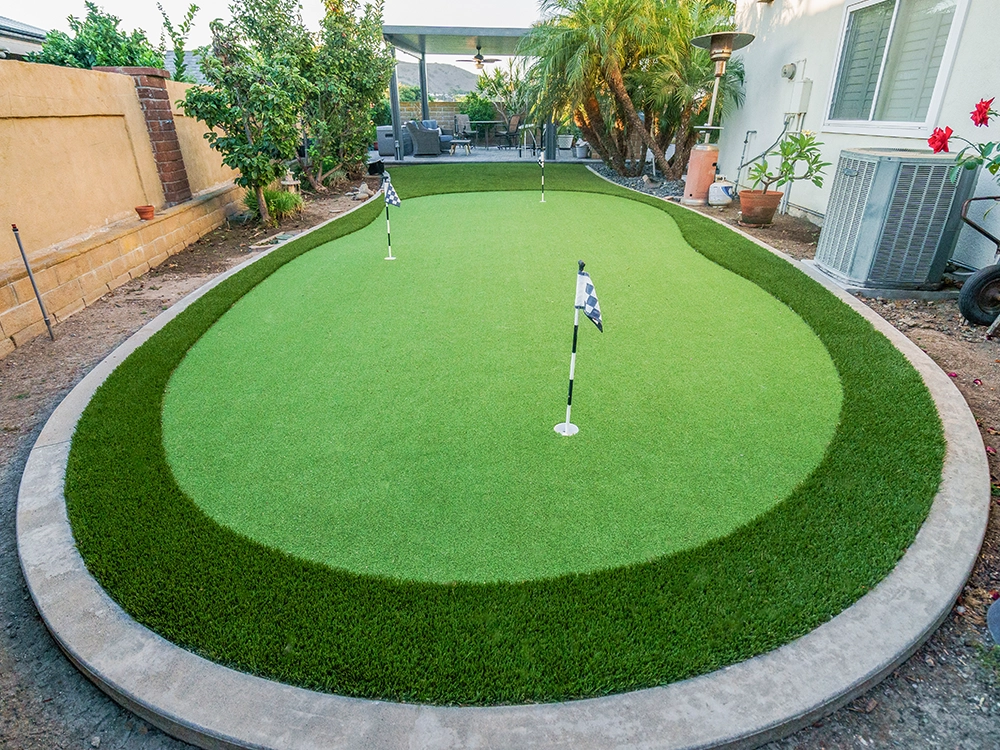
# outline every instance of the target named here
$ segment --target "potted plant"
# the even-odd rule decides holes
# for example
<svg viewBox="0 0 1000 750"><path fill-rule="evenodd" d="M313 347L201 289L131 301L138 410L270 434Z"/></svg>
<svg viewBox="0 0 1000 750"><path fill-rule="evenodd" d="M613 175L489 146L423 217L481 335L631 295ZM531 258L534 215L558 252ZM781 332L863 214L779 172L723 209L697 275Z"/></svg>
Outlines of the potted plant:
<svg viewBox="0 0 1000 750"><path fill-rule="evenodd" d="M557 145L559 149L566 150L573 148L574 135L569 126L563 125L558 128L557 135Z"/></svg>
<svg viewBox="0 0 1000 750"><path fill-rule="evenodd" d="M784 192L770 190L771 186L779 187L800 180L809 180L818 187L823 187L823 171L830 163L822 162L819 147L824 144L816 141L814 133L804 131L797 134L789 134L780 142L779 146L750 168L749 175L753 187L762 186L761 190L744 190L740 192L741 223L752 225L765 225L771 223ZM780 159L778 166L772 170L766 157L775 157Z"/></svg>

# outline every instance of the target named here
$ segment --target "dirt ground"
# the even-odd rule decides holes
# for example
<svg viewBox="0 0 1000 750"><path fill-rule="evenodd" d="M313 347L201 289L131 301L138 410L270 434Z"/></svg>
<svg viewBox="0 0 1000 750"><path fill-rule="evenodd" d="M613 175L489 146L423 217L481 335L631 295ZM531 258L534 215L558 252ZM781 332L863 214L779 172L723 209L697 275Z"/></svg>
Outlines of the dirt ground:
<svg viewBox="0 0 1000 750"><path fill-rule="evenodd" d="M236 224L221 228L144 276L125 285L56 328L56 342L39 337L0 360L0 748L15 750L53 750L100 747L145 750L178 750L189 746L171 739L106 698L62 655L42 624L26 590L17 559L14 524L17 487L28 453L44 422L63 396L99 361L147 321L214 276L260 251L259 244L277 233L298 232L358 204L338 193L309 203L304 214L271 231ZM995 647L985 627L985 611L1000 586L1000 500L997 496L982 552L970 579L951 616L921 649L878 686L827 718L783 740L767 745L768 750L863 748L949 748L975 750L1000 747L1000 647ZM927 351L954 379L978 419L986 445L1000 449L1000 342L985 342L982 329L965 325L954 301L931 302L867 300L874 309ZM772 227L747 231L797 258L813 256L819 231L806 222L781 216ZM735 223L735 209L705 211ZM992 474L1000 476L998 455L989 455Z"/></svg>

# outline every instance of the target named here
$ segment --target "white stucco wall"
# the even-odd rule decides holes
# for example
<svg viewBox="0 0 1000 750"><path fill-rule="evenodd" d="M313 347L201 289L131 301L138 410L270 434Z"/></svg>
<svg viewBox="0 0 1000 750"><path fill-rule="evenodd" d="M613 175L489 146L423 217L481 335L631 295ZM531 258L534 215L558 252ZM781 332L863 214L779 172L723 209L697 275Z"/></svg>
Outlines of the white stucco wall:
<svg viewBox="0 0 1000 750"><path fill-rule="evenodd" d="M775 0L770 3L753 0L737 0L737 29L757 36L752 44L736 54L744 59L746 74L746 101L744 107L725 120L720 146L720 172L735 180L748 129L757 131L746 146L747 160L770 146L780 134L794 85L780 76L782 66L789 62L799 66L794 80L811 79L813 84L803 128L817 132L823 144L824 161L836 164L842 148L894 148L925 149L930 128L917 128L910 136L832 132L824 123L834 84L838 51L848 0ZM986 129L974 127L968 114L980 99L996 96L1000 105L1000 66L995 37L996 22L1000 15L1000 0L971 0L963 19L961 3L955 23L961 25L958 46L937 115L931 109L932 124L952 127L956 135L975 140L1000 140L1000 121ZM819 222L826 210L833 179L831 166L823 188L796 182L789 196L791 206L802 210ZM954 256L958 260L977 267L993 262L994 247L964 226ZM976 195L1000 194L1000 185L988 176L980 180ZM1000 208L985 220L993 232L1000 235ZM746 187L746 169L742 170L741 183Z"/></svg>

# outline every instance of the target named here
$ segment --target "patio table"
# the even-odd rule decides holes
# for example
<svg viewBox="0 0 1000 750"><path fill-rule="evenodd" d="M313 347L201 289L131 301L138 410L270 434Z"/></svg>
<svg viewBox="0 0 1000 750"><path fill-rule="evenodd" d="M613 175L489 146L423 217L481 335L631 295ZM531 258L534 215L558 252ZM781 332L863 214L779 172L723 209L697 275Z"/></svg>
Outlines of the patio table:
<svg viewBox="0 0 1000 750"><path fill-rule="evenodd" d="M485 125L485 147L489 149L489 141L490 131L497 125L504 124L504 120L481 120L477 121L470 121L470 123L473 127L479 125Z"/></svg>

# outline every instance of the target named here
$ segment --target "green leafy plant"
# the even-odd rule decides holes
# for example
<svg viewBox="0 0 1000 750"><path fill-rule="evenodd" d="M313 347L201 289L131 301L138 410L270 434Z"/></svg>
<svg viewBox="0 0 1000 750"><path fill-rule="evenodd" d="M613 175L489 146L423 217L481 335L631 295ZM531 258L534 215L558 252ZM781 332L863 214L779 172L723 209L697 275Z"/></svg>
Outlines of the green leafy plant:
<svg viewBox="0 0 1000 750"><path fill-rule="evenodd" d="M162 53L151 44L140 28L127 33L119 29L121 19L105 11L92 2L84 2L87 12L83 19L69 15L68 21L73 37L61 31L48 31L40 52L29 55L28 61L71 67L89 69L100 66L126 66L163 68L164 62Z"/></svg>
<svg viewBox="0 0 1000 750"><path fill-rule="evenodd" d="M346 2L330 2L321 24L320 45L304 57L303 73L311 85L301 114L305 148L298 153L299 167L314 190L323 191L327 181L341 172L355 178L365 172L367 154L373 138L373 117L388 85L395 57L384 42L382 31L382 0L361 6L358 0L346 0Z"/></svg>
<svg viewBox="0 0 1000 750"><path fill-rule="evenodd" d="M752 165L748 173L754 188L762 184L762 192L766 193L773 186L778 187L797 181L808 180L818 187L822 187L824 177L823 170L831 164L821 160L822 155L818 147L824 144L816 141L815 134L807 131L789 134L779 143L778 147L766 154L764 158ZM773 170L766 157L774 157L780 160Z"/></svg>
<svg viewBox="0 0 1000 750"><path fill-rule="evenodd" d="M268 212L275 220L280 221L301 212L304 202L299 194L281 190L273 190L266 187L263 192ZM259 208L256 195L248 192L244 197L244 204L252 217L259 219Z"/></svg>
<svg viewBox="0 0 1000 750"><path fill-rule="evenodd" d="M593 150L620 175L640 175L650 151L660 169L670 179L680 179L698 135L697 126L707 120L714 80L714 66L707 51L691 46L690 39L712 32L734 29L732 0L670 0L662 3L638 0L542 0L543 21L535 25L520 43L519 54L534 61L526 76L532 120L573 121ZM717 115L720 120L742 101L742 70L738 59L733 59L721 81ZM673 157L665 158L669 144L677 144Z"/></svg>
<svg viewBox="0 0 1000 750"><path fill-rule="evenodd" d="M202 57L202 71L212 86L190 88L181 104L186 114L203 121L209 129L205 136L211 147L223 154L223 162L240 173L235 182L256 194L261 222L272 223L262 189L286 172L284 161L294 159L300 136L299 120L306 97L313 88L300 72L303 57L312 49L312 43L302 23L295 0L234 0L231 6L232 21L227 24L215 19L210 25L213 37L211 53Z"/></svg>
<svg viewBox="0 0 1000 750"><path fill-rule="evenodd" d="M174 65L173 80L194 83L193 79L187 74L185 52L186 41L190 33L194 17L200 8L192 3L189 7L181 22L176 27L170 20L161 4L157 2L157 7L161 14L164 28L171 41L174 54ZM161 47L165 47L165 41L161 38Z"/></svg>
<svg viewBox="0 0 1000 750"><path fill-rule="evenodd" d="M400 85L398 89L399 101L404 102L420 102L420 90L419 86L407 85Z"/></svg>
<svg viewBox="0 0 1000 750"><path fill-rule="evenodd" d="M497 109L492 101L476 91L471 91L459 104L459 112L468 115L471 121L489 121L497 119ZM485 131L485 126L475 126L481 137Z"/></svg>
<svg viewBox="0 0 1000 750"><path fill-rule="evenodd" d="M484 73L479 78L477 84L477 90L481 95L495 104L496 109L508 125L511 117L517 114L523 114L527 109L524 72L519 63L514 60L509 59L506 68L497 66L493 71Z"/></svg>
<svg viewBox="0 0 1000 750"><path fill-rule="evenodd" d="M374 126L380 126L391 125L392 121L391 103L387 98L383 97L382 99L372 105L371 114L371 118Z"/></svg>
<svg viewBox="0 0 1000 750"><path fill-rule="evenodd" d="M985 141L973 142L959 136L954 137L966 144L956 157L956 163L949 174L952 182L956 181L960 169L974 169L983 166L1000 182L1000 142ZM975 105L970 117L976 127L988 127L990 116L996 117L999 113L991 107L996 98L982 99ZM928 144L935 153L949 152L949 141L954 131L949 127L942 128L936 127L928 139Z"/></svg>

